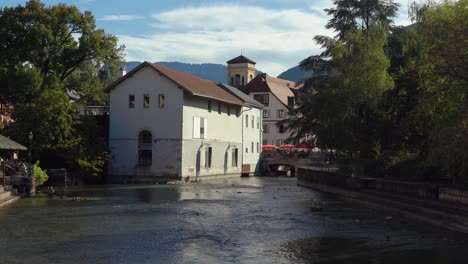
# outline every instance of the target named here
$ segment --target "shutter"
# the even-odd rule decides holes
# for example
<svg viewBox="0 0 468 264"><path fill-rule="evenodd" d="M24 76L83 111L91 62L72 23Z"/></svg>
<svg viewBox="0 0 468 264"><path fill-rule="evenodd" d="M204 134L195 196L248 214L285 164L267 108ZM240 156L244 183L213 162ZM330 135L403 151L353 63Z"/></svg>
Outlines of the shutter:
<svg viewBox="0 0 468 264"><path fill-rule="evenodd" d="M200 117L194 117L193 120L193 138L200 138Z"/></svg>
<svg viewBox="0 0 468 264"><path fill-rule="evenodd" d="M208 127L207 120L208 122L207 118L203 118L204 124L204 137L205 139L208 138Z"/></svg>

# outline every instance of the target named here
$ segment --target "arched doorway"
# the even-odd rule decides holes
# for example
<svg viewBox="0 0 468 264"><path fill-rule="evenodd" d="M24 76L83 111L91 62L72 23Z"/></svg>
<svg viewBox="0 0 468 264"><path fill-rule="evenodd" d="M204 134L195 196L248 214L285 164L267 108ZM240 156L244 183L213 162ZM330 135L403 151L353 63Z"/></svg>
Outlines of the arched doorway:
<svg viewBox="0 0 468 264"><path fill-rule="evenodd" d="M152 141L153 141L151 132L147 131L148 130L144 130L139 133L138 140L138 165L141 166L151 166L152 162Z"/></svg>

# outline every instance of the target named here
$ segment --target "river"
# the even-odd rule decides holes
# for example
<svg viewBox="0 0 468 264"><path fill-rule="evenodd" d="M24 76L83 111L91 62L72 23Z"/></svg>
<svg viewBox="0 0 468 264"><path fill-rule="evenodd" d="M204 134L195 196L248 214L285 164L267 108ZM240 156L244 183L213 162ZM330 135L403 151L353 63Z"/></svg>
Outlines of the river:
<svg viewBox="0 0 468 264"><path fill-rule="evenodd" d="M0 210L0 263L94 263L269 263L370 263L374 264L437 263L468 263L468 237L356 205L333 196L297 186L295 178L264 178L250 177L170 185L122 186L108 186L88 187L68 193L67 197L80 197L71 199L49 199L44 193L29 199L22 199Z"/></svg>

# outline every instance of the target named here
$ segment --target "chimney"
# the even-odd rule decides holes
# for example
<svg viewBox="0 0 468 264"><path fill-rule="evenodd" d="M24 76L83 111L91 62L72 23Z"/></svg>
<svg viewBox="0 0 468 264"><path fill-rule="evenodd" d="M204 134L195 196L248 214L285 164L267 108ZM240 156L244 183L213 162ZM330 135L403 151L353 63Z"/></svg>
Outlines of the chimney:
<svg viewBox="0 0 468 264"><path fill-rule="evenodd" d="M125 68L123 67L125 66L121 66L118 72L118 76L119 78L125 76L127 72Z"/></svg>

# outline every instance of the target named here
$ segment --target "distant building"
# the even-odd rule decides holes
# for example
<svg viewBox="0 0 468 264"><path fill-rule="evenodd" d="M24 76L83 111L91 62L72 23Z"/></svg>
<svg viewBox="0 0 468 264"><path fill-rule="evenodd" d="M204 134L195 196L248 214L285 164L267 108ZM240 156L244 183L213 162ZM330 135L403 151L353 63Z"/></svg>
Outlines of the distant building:
<svg viewBox="0 0 468 264"><path fill-rule="evenodd" d="M237 57L228 61L227 60L228 68L228 83L232 86L238 88L250 82L256 75L255 62L249 59L242 55Z"/></svg>
<svg viewBox="0 0 468 264"><path fill-rule="evenodd" d="M262 127L263 134L262 139L262 145L270 144L278 146L282 145L290 135L283 126L278 126L277 122L288 117L290 107L294 107L295 101L297 97L298 88L295 82L290 81L269 76L265 73L260 74L250 80L250 74L255 71L255 62L241 55L240 56L228 61L228 73L231 83L234 79L234 84L238 84L237 79L239 75L241 79L241 85L237 87L243 92L265 106L262 113L262 118L263 122ZM242 85L242 76L247 74L249 77L246 83Z"/></svg>
<svg viewBox="0 0 468 264"><path fill-rule="evenodd" d="M243 150L242 118L247 111L242 111L245 102L223 88L211 81L155 64L144 62L108 87L106 91L110 93L109 127L109 145L112 155L109 164L109 174L113 182L131 181L138 182L151 182L189 177L191 179L207 176L228 175L240 175L242 170ZM259 152L255 141L253 152ZM258 113L253 115L260 122ZM260 127L254 121L255 128ZM249 149L253 148L249 143Z"/></svg>

